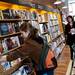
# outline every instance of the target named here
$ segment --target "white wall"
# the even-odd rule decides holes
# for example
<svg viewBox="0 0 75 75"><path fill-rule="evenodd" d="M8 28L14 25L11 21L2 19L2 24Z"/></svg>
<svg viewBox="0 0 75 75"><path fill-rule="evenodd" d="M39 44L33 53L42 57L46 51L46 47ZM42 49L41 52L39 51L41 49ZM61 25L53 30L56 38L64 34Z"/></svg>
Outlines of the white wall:
<svg viewBox="0 0 75 75"><path fill-rule="evenodd" d="M75 13L75 0L70 0L68 1L69 11L69 15L73 15L74 17Z"/></svg>

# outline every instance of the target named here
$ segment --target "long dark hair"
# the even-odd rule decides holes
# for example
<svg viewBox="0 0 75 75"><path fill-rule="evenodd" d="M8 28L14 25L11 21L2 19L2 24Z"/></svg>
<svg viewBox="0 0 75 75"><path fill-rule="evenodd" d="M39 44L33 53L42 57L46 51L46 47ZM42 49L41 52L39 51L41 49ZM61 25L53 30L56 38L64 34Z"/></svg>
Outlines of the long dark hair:
<svg viewBox="0 0 75 75"><path fill-rule="evenodd" d="M68 23L69 23L68 18L71 18L73 23L74 21L74 20L72 16L70 15L66 18Z"/></svg>
<svg viewBox="0 0 75 75"><path fill-rule="evenodd" d="M30 33L27 38L28 39L32 39L36 41L36 42L40 44L44 44L43 40L38 34L37 36L38 30L39 29L37 29L30 24L30 23L25 22L21 25L20 30L26 32L28 29L30 32Z"/></svg>
<svg viewBox="0 0 75 75"><path fill-rule="evenodd" d="M26 22L25 22L21 25L20 30L26 32L27 32L28 29L30 32L28 39L29 38L35 38L37 33L38 33L38 29L34 28L30 23Z"/></svg>

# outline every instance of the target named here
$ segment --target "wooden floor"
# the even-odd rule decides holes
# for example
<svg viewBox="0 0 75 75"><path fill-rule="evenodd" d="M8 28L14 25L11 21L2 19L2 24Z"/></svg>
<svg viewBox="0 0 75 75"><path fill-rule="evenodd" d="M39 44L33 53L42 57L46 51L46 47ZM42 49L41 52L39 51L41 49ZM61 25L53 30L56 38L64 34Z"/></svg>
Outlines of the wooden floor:
<svg viewBox="0 0 75 75"><path fill-rule="evenodd" d="M55 69L55 74L53 75L66 75L67 70L70 60L70 50L68 46L65 46L65 47L62 52L62 54L61 54L59 59L58 60L58 66L56 70Z"/></svg>

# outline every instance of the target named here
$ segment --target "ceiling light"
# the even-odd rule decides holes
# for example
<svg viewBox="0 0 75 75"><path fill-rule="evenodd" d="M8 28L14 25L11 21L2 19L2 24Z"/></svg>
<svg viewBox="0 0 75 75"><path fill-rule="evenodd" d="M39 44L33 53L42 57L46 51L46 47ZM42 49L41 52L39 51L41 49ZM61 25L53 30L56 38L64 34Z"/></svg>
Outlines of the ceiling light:
<svg viewBox="0 0 75 75"><path fill-rule="evenodd" d="M53 3L56 5L61 4L63 2L58 0L55 2Z"/></svg>
<svg viewBox="0 0 75 75"><path fill-rule="evenodd" d="M68 8L69 7L65 6L63 7L61 8L64 9Z"/></svg>

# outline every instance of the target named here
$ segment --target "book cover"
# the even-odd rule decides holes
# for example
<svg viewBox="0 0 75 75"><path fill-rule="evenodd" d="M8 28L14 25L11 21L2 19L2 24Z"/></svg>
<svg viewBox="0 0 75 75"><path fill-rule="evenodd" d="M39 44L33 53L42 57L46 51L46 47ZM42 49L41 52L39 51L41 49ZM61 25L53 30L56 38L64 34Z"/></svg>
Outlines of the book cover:
<svg viewBox="0 0 75 75"><path fill-rule="evenodd" d="M51 39L50 35L47 34L45 35L48 43L52 40Z"/></svg>
<svg viewBox="0 0 75 75"><path fill-rule="evenodd" d="M7 38L6 40L6 44L9 51L10 50L14 48L14 43L11 38Z"/></svg>
<svg viewBox="0 0 75 75"><path fill-rule="evenodd" d="M48 32L48 28L47 24L39 24L40 28L40 31L43 35L43 33Z"/></svg>
<svg viewBox="0 0 75 75"><path fill-rule="evenodd" d="M43 32L44 34L43 25L43 24L39 24L40 28L41 35Z"/></svg>
<svg viewBox="0 0 75 75"><path fill-rule="evenodd" d="M11 37L11 39L14 43L14 47L20 46L19 37L17 36L13 37Z"/></svg>
<svg viewBox="0 0 75 75"><path fill-rule="evenodd" d="M5 39L3 40L2 40L3 52L3 53L7 53L8 52L8 48L6 43L6 39Z"/></svg>
<svg viewBox="0 0 75 75"><path fill-rule="evenodd" d="M4 70L6 70L10 69L11 65L10 67L10 62L2 62L1 64L4 68Z"/></svg>
<svg viewBox="0 0 75 75"><path fill-rule="evenodd" d="M13 23L8 23L8 26L9 34L11 34L15 32L14 25L11 24Z"/></svg>
<svg viewBox="0 0 75 75"><path fill-rule="evenodd" d="M11 19L10 10L8 9L4 10L2 10L3 15L4 19Z"/></svg>
<svg viewBox="0 0 75 75"><path fill-rule="evenodd" d="M31 13L30 12L26 10L24 15L25 17L25 19L31 19Z"/></svg>
<svg viewBox="0 0 75 75"><path fill-rule="evenodd" d="M13 37L7 38L5 42L7 46L8 50L10 50L19 46L20 46L20 45L19 41L18 36Z"/></svg>
<svg viewBox="0 0 75 75"><path fill-rule="evenodd" d="M37 18L37 14L34 10L32 13L31 11L31 16L32 20L38 19Z"/></svg>
<svg viewBox="0 0 75 75"><path fill-rule="evenodd" d="M28 75L26 72L25 68L23 67L25 66L21 66L17 71L10 75Z"/></svg>
<svg viewBox="0 0 75 75"><path fill-rule="evenodd" d="M20 23L14 23L14 26L15 32L19 32L20 31L19 24Z"/></svg>
<svg viewBox="0 0 75 75"><path fill-rule="evenodd" d="M1 23L0 26L0 31L1 35L7 35L9 32L8 24L6 23Z"/></svg>
<svg viewBox="0 0 75 75"><path fill-rule="evenodd" d="M16 15L17 14L15 10L12 9L11 11L12 19L14 19Z"/></svg>
<svg viewBox="0 0 75 75"><path fill-rule="evenodd" d="M42 18L41 15L38 15L38 21L39 23L42 22Z"/></svg>
<svg viewBox="0 0 75 75"><path fill-rule="evenodd" d="M43 19L44 22L48 22L48 13L44 13L43 17L44 21Z"/></svg>

